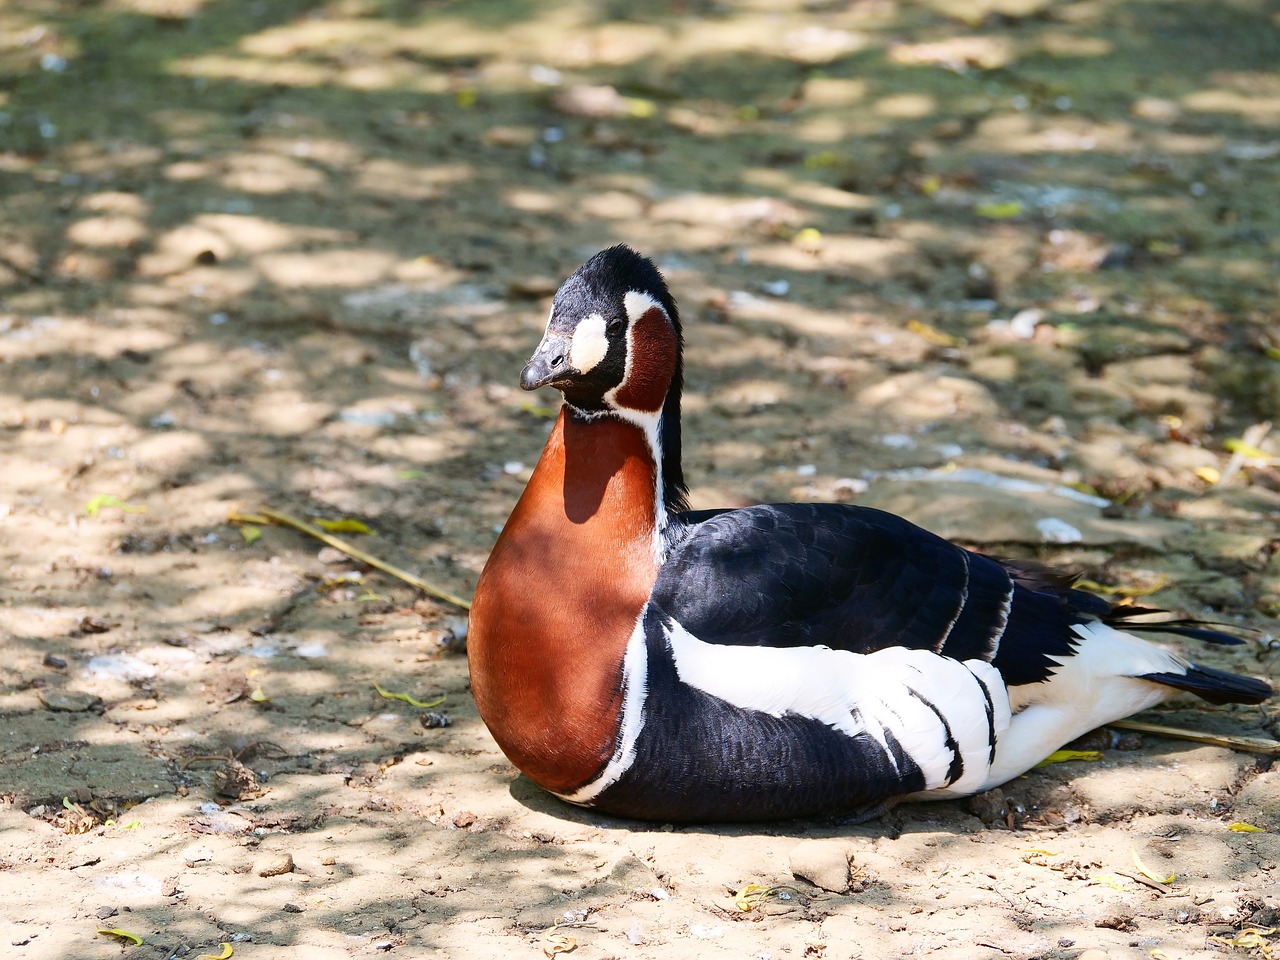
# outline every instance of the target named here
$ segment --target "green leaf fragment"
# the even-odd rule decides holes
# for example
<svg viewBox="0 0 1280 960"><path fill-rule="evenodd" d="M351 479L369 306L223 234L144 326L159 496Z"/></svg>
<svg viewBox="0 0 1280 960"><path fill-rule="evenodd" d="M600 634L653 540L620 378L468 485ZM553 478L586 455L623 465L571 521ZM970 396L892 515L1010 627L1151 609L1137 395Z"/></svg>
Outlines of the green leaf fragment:
<svg viewBox="0 0 1280 960"><path fill-rule="evenodd" d="M420 701L405 693L387 691L375 682L372 687L385 699L397 700L419 709L427 709L436 707L443 703L447 697L442 696L436 700L429 702Z"/></svg>
<svg viewBox="0 0 1280 960"><path fill-rule="evenodd" d="M975 209L975 213L982 218L1000 220L1013 218L1022 213L1024 208L1020 201L1006 201L979 204Z"/></svg>
<svg viewBox="0 0 1280 960"><path fill-rule="evenodd" d="M125 512L134 513L145 512L145 507L128 503L119 497L111 494L97 494L90 499L85 507L86 513L92 517L96 517L101 510L108 507L116 507Z"/></svg>
<svg viewBox="0 0 1280 960"><path fill-rule="evenodd" d="M137 935L125 930L118 928L101 928L97 931L101 935L105 935L115 937L129 942L136 946L141 946L144 942L142 938Z"/></svg>
<svg viewBox="0 0 1280 960"><path fill-rule="evenodd" d="M1098 761L1104 758L1101 751L1093 750L1073 750L1066 749L1055 751L1035 766L1039 768L1054 764L1073 761Z"/></svg>
<svg viewBox="0 0 1280 960"><path fill-rule="evenodd" d="M374 534L373 530L360 520L352 518L345 518L337 520L316 519L315 525L329 532L342 532L368 534Z"/></svg>

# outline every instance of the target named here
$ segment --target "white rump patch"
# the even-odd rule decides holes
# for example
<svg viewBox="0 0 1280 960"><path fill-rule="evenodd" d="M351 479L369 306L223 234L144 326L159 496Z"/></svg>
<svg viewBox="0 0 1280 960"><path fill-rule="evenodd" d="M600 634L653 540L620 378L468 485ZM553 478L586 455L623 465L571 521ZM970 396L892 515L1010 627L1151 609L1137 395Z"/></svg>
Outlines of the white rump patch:
<svg viewBox="0 0 1280 960"><path fill-rule="evenodd" d="M638 291L628 291L623 298L625 312L630 322L634 323L652 308L657 307L662 310L661 304L649 294Z"/></svg>
<svg viewBox="0 0 1280 960"><path fill-rule="evenodd" d="M606 322L601 314L593 313L584 318L577 324L571 342L569 360L573 368L582 373L588 372L600 363L607 354L609 346L606 331Z"/></svg>
<svg viewBox="0 0 1280 960"><path fill-rule="evenodd" d="M1049 657L1059 665L1047 681L1019 686L1011 691L1015 713L1008 735L998 745L996 762L983 789L994 787L1028 770L1058 748L1093 729L1151 707L1176 694L1174 689L1138 678L1145 673L1186 673L1188 662L1161 647L1100 622L1089 622L1072 627L1079 640L1073 655Z"/></svg>

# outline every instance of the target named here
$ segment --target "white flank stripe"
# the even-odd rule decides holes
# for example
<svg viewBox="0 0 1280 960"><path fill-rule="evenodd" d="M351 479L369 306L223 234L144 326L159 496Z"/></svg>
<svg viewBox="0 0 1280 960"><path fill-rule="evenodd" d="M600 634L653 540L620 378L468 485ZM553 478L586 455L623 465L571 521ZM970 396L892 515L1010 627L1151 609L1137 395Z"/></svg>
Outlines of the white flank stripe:
<svg viewBox="0 0 1280 960"><path fill-rule="evenodd" d="M647 671L648 663L642 613L637 622L627 646L623 663L623 700L619 739L614 755L608 762L598 778L571 794L557 794L564 800L577 804L588 805L604 790L620 779L633 763L635 758L635 745L644 725L644 705L648 694Z"/></svg>
<svg viewBox="0 0 1280 960"><path fill-rule="evenodd" d="M970 690L961 686L965 681L957 675L956 688L950 692L946 704L938 704L950 724L953 736L960 746L963 771L958 780L930 793L930 797L963 796L984 789L990 774L992 733L998 743L1008 730L1011 722L1011 711L1003 680L996 668L982 660L969 660L962 665L968 669L968 680L977 696L971 695ZM992 712L991 719L987 715L987 699L989 695Z"/></svg>
<svg viewBox="0 0 1280 960"><path fill-rule="evenodd" d="M864 655L821 647L780 648L731 646L705 643L674 622L667 627L667 635L681 681L738 707L780 717L790 714L819 720L849 737L867 734L884 746L890 733L923 772L928 790L944 786L954 758L940 714L945 717L964 764L963 782L981 783L986 777L990 745L986 689L994 704L997 735L1008 725L1009 703L996 669L981 661L960 662L928 651L891 648Z"/></svg>
<svg viewBox="0 0 1280 960"><path fill-rule="evenodd" d="M864 732L851 713L853 708L866 708L855 693L862 685L857 674L868 667L863 656L824 647L779 648L712 644L702 641L674 621L665 627L679 677L683 682L738 707L779 717L789 713L817 719L852 737Z"/></svg>

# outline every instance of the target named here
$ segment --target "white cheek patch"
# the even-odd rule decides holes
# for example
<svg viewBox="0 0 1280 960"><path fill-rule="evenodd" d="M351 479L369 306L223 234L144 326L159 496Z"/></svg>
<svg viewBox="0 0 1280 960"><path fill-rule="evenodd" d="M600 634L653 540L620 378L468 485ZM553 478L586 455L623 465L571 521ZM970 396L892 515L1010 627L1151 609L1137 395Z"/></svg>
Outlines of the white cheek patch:
<svg viewBox="0 0 1280 960"><path fill-rule="evenodd" d="M608 340L606 334L606 322L601 314L595 313L584 318L578 323L572 338L569 357L572 367L579 372L586 373L598 365L608 352Z"/></svg>
<svg viewBox="0 0 1280 960"><path fill-rule="evenodd" d="M635 323L652 308L657 307L661 310L661 304L649 294L638 291L629 291L624 296L624 308L630 323Z"/></svg>

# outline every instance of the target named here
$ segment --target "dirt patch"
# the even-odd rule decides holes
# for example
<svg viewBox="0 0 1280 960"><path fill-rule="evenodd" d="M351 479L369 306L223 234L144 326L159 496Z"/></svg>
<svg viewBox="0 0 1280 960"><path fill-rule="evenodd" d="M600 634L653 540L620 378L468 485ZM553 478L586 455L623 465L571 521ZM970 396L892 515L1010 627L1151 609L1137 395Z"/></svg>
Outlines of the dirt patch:
<svg viewBox="0 0 1280 960"><path fill-rule="evenodd" d="M565 808L517 776L482 728L469 695L459 613L279 527L248 536L227 517L266 504L306 517L360 518L362 547L466 595L545 438L553 394L527 396L515 384L558 281L596 249L622 239L657 257L687 318L686 465L695 507L791 498L853 500L894 510L970 545L1080 567L1097 584L1257 631L1243 647L1194 650L1209 665L1277 679L1280 483L1275 434L1252 434L1264 458L1235 457L1224 447L1280 412L1275 270L1280 252L1280 22L1266 3L676 4L649 15L618 4L126 1L91 8L53 1L0 7L0 285L0 627L6 668L0 684L0 940L21 958L194 957L230 942L238 955L514 957L565 951L590 957L1032 957L1212 955L1245 928L1277 925L1280 809L1268 759L1152 738L1108 745L1103 761L1050 766L973 801L904 807L866 826L795 822L761 829L636 826ZM1280 735L1273 710L1177 706L1146 719L1220 732ZM98 928L134 932L145 943L128 947Z"/></svg>

